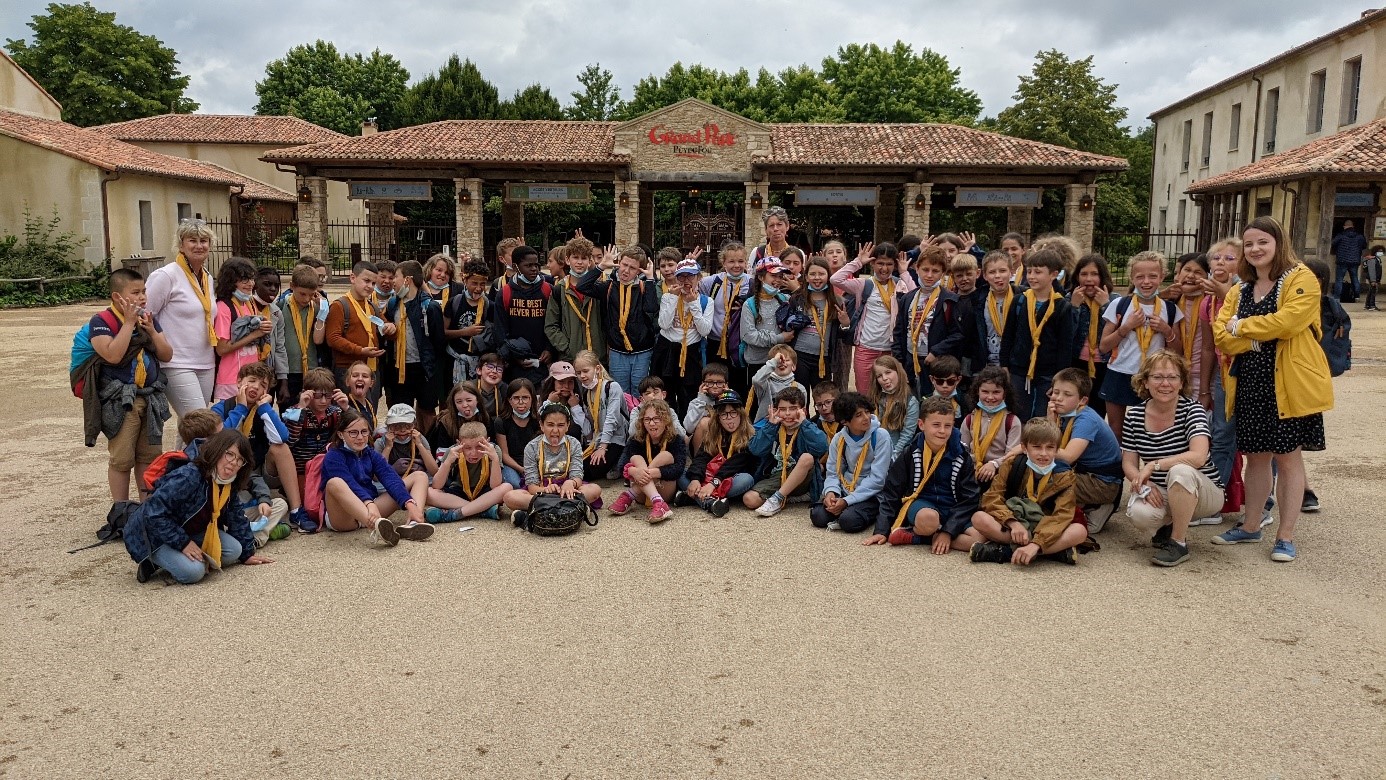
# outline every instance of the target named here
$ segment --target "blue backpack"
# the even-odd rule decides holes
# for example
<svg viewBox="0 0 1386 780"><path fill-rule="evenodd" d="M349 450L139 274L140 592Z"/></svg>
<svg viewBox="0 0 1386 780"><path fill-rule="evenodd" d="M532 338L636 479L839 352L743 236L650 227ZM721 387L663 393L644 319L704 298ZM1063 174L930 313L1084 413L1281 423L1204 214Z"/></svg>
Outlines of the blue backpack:
<svg viewBox="0 0 1386 780"><path fill-rule="evenodd" d="M71 352L69 374L74 375L78 368L90 360L96 357L96 352L91 342L90 321L82 325L74 334ZM107 308L98 314L113 332L120 331L120 323ZM75 397L79 398L83 397L85 381L78 379L72 385L72 391Z"/></svg>
<svg viewBox="0 0 1386 780"><path fill-rule="evenodd" d="M1329 364L1331 376L1339 376L1351 368L1351 360L1352 344L1350 336L1352 323L1350 317L1338 301L1331 296L1324 295L1321 301L1321 317L1320 342Z"/></svg>

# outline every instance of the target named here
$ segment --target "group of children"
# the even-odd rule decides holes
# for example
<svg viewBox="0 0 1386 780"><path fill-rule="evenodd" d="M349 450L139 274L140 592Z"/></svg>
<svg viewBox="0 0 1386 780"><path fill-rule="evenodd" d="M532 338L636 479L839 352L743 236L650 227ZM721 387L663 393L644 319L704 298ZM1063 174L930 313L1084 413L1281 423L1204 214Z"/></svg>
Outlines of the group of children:
<svg viewBox="0 0 1386 780"><path fill-rule="evenodd" d="M223 483L197 456L213 441L223 453L249 452L249 476L237 479L232 511L213 501L194 517L143 521L136 532L169 531L139 545L142 578L161 557L151 553L217 527L233 529L242 562L255 557L255 546L297 531L368 529L380 543L429 538L433 524L479 517L522 521L536 495L551 493L601 506L601 478L626 486L608 509L618 516L641 504L654 524L671 518L675 506L693 506L720 517L736 502L768 518L790 503L808 503L814 526L846 532L871 531L864 544L928 544L937 555L963 549L976 561L1031 562L1042 555L1066 562L1116 511L1122 488L1121 420L1135 399L1130 381L1146 356L1169 348L1193 364L1196 396L1210 411L1224 365L1207 331L1235 271L1239 243L1232 239L1182 263L1166 290L1164 256L1145 251L1130 260L1131 295L1117 295L1105 260L1056 235L1026 247L1021 235L1007 234L990 254L953 235L864 246L854 261L837 241L810 258L791 245L778 256L756 247L756 267L747 271L747 247L730 241L712 274L678 250L602 249L579 235L551 256L547 275L535 250L509 238L497 248L507 272L493 283L484 262L465 261L459 278L452 258L353 266L348 295L328 301L320 262L298 265L281 295L278 273L233 258L218 275L216 403L178 421L189 468L202 468L205 493L214 498ZM158 323L140 315L142 281L131 271L112 274L112 308L120 332L94 334L93 344L120 381L141 389L166 357ZM143 496L159 488L143 478L156 450L125 429L111 439L111 487L117 501L133 467ZM132 418L143 425L145 409L131 405Z"/></svg>

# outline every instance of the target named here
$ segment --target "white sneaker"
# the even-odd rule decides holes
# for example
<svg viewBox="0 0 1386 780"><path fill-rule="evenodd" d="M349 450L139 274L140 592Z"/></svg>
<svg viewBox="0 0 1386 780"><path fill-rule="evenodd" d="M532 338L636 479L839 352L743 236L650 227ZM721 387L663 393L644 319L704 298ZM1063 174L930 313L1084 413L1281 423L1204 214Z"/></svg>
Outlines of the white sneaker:
<svg viewBox="0 0 1386 780"><path fill-rule="evenodd" d="M1263 529L1266 528L1274 523L1274 519L1270 510L1263 510L1263 512L1259 528Z"/></svg>
<svg viewBox="0 0 1386 780"><path fill-rule="evenodd" d="M834 531L841 531L841 526L839 521L834 520L829 522L826 526L827 530Z"/></svg>
<svg viewBox="0 0 1386 780"><path fill-rule="evenodd" d="M373 543L382 543L392 547L397 545L400 537L398 532L393 523L387 518L382 517L377 520L371 532L370 539Z"/></svg>
<svg viewBox="0 0 1386 780"><path fill-rule="evenodd" d="M755 510L760 517L770 517L776 514L782 510L784 505L783 499L777 494L767 499L764 504Z"/></svg>
<svg viewBox="0 0 1386 780"><path fill-rule="evenodd" d="M1191 526L1218 525L1223 524L1223 518L1221 514L1216 514L1201 518L1192 518L1189 524Z"/></svg>

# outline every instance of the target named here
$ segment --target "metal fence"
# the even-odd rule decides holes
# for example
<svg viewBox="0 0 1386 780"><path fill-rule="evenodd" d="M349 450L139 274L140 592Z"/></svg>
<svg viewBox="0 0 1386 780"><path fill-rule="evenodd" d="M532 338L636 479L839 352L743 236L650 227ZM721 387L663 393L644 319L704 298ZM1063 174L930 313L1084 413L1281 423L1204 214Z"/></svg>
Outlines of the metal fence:
<svg viewBox="0 0 1386 780"><path fill-rule="evenodd" d="M1120 286L1130 284L1127 269L1130 258L1139 252L1151 250L1160 252L1172 261L1182 255L1198 251L1197 234L1192 232L1162 233L1137 232L1133 233L1097 233L1094 237L1094 251L1106 257L1115 283Z"/></svg>
<svg viewBox="0 0 1386 780"><path fill-rule="evenodd" d="M229 220L209 221L208 226L217 237L209 258L212 274L216 273L222 262L232 257L245 257L258 266L272 266L284 273L290 272L299 259L298 228L296 222L268 222L256 217L235 223Z"/></svg>

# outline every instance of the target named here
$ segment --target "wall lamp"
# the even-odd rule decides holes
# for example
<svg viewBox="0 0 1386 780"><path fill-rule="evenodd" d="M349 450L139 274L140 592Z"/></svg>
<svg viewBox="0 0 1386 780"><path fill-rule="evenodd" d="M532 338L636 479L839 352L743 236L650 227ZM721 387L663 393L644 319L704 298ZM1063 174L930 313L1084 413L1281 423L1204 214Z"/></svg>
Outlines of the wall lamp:
<svg viewBox="0 0 1386 780"><path fill-rule="evenodd" d="M628 193L624 190L619 193L618 202L621 207L628 207L630 203L630 197Z"/></svg>
<svg viewBox="0 0 1386 780"><path fill-rule="evenodd" d="M761 209L763 205L764 201L761 194L757 191L752 193L750 200L750 206L754 209Z"/></svg>
<svg viewBox="0 0 1386 780"><path fill-rule="evenodd" d="M464 187L458 191L458 202L462 205L470 205L472 201L470 189Z"/></svg>
<svg viewBox="0 0 1386 780"><path fill-rule="evenodd" d="M297 192L297 198L299 203L304 204L309 204L313 202L313 195L312 190L305 185L300 188Z"/></svg>
<svg viewBox="0 0 1386 780"><path fill-rule="evenodd" d="M925 210L928 206L928 199L922 194L917 195L914 201L914 208L917 210Z"/></svg>
<svg viewBox="0 0 1386 780"><path fill-rule="evenodd" d="M1078 205L1079 209L1083 211L1089 211L1093 210L1095 203L1094 199L1090 194L1086 194L1079 200Z"/></svg>

